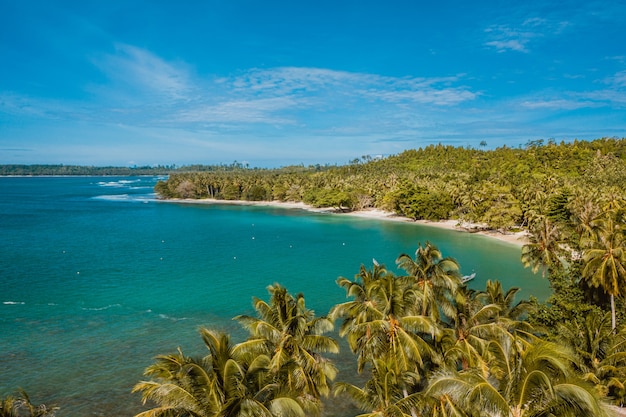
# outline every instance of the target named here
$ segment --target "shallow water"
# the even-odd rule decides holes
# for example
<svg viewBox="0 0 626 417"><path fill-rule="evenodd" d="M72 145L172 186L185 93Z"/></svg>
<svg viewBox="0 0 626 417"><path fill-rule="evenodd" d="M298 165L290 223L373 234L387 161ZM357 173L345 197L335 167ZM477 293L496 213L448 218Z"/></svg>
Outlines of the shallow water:
<svg viewBox="0 0 626 417"><path fill-rule="evenodd" d="M87 177L49 178L0 178L0 286L0 395L11 393L21 386L38 402L54 402L62 407L59 416L130 416L142 409L138 396L129 393L155 355L173 351L180 345L187 354L203 354L202 342L196 331L201 325L231 331L236 342L244 336L231 317L251 311L251 296L267 298L266 286L278 281L293 293L304 292L308 306L322 316L335 304L345 300L345 293L334 283L338 276L353 277L362 263L371 266L373 258L394 270L394 261L400 253L414 254L419 242L430 241L461 263L463 274L478 273L469 286L482 289L487 279L500 279L504 287L521 286L523 298L533 294L543 300L549 293L547 281L523 268L519 260L521 247L481 236L418 225L270 207L174 204L156 201L152 190L157 178ZM350 355L341 355L338 359L341 380L354 378ZM325 415L346 415L355 411L344 401L334 401Z"/></svg>

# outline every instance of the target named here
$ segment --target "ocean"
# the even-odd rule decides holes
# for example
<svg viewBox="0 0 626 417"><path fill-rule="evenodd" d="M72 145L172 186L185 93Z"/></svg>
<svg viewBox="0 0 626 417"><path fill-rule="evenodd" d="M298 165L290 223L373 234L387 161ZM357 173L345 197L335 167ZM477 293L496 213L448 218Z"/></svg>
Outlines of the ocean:
<svg viewBox="0 0 626 417"><path fill-rule="evenodd" d="M419 243L431 242L460 262L463 274L477 273L470 286L482 290L487 279L500 280L505 290L512 286L522 287L521 296L545 299L550 294L547 280L521 267L519 246L483 236L420 225L273 207L181 204L158 201L152 190L158 177L2 177L0 183L0 396L15 393L20 386L30 394L33 402L60 405L58 416L131 416L143 410L139 395L130 393L155 355L173 352L179 347L187 354L205 354L197 329L202 326L230 331L236 343L246 336L231 317L252 313L252 296L268 299L266 286L278 282L293 293L303 292L308 306L323 316L335 304L345 301L345 292L334 283L339 276L354 277L362 263L370 268L374 259L396 273L395 260L401 253L414 254ZM355 372L351 356L345 350L336 358L341 372L337 380L352 380ZM358 413L345 402L333 400L324 416L344 416Z"/></svg>

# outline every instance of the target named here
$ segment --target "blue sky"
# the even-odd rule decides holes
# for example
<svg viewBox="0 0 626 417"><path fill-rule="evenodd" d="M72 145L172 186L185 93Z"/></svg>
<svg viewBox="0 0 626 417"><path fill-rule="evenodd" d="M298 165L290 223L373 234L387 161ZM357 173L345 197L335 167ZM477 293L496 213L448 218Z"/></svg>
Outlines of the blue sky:
<svg viewBox="0 0 626 417"><path fill-rule="evenodd" d="M244 162L261 167L295 164L344 163L363 155L388 155L434 143L478 147L483 140L489 149L504 145L515 147L537 139L573 140L626 135L626 1L606 1L377 1L141 0L73 1L0 0L0 163L51 163L104 165L202 164Z"/></svg>

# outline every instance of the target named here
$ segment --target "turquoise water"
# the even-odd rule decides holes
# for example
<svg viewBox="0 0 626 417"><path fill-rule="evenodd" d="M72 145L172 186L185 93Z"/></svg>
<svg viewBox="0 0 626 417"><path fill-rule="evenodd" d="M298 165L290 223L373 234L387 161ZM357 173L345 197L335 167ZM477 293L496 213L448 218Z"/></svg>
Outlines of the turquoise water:
<svg viewBox="0 0 626 417"><path fill-rule="evenodd" d="M430 241L461 263L463 274L478 273L471 286L481 290L487 279L499 279L505 288L519 285L525 298L532 294L544 300L548 293L547 281L523 268L519 261L520 247L481 236L416 225L268 207L195 205L157 202L152 191L156 178L81 177L77 178L0 178L0 395L6 395L21 386L39 402L54 402L62 407L59 416L130 416L142 410L139 396L129 393L155 355L173 351L180 345L187 354L204 354L197 330L200 325L229 330L237 341L243 335L231 318L236 315L251 312L251 296L267 298L266 286L278 281L293 293L304 292L308 305L322 316L335 304L345 300L345 293L334 284L338 276L353 277L361 264L371 265L373 258L393 269L396 257L403 252L413 255L419 242ZM350 379L352 370L348 354L338 359L343 373L339 378ZM348 409L332 406L326 415L344 415Z"/></svg>

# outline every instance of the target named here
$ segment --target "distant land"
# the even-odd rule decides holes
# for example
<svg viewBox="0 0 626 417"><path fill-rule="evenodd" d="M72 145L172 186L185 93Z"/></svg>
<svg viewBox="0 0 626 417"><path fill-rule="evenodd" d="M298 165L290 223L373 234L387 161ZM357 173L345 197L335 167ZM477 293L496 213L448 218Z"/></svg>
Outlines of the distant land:
<svg viewBox="0 0 626 417"><path fill-rule="evenodd" d="M200 165L196 164L183 166L171 165L145 166L122 167L110 166L88 166L56 164L12 164L0 165L0 176L127 176L150 175L166 175L171 173L225 171L248 168L242 164L235 161L231 164L209 165Z"/></svg>

